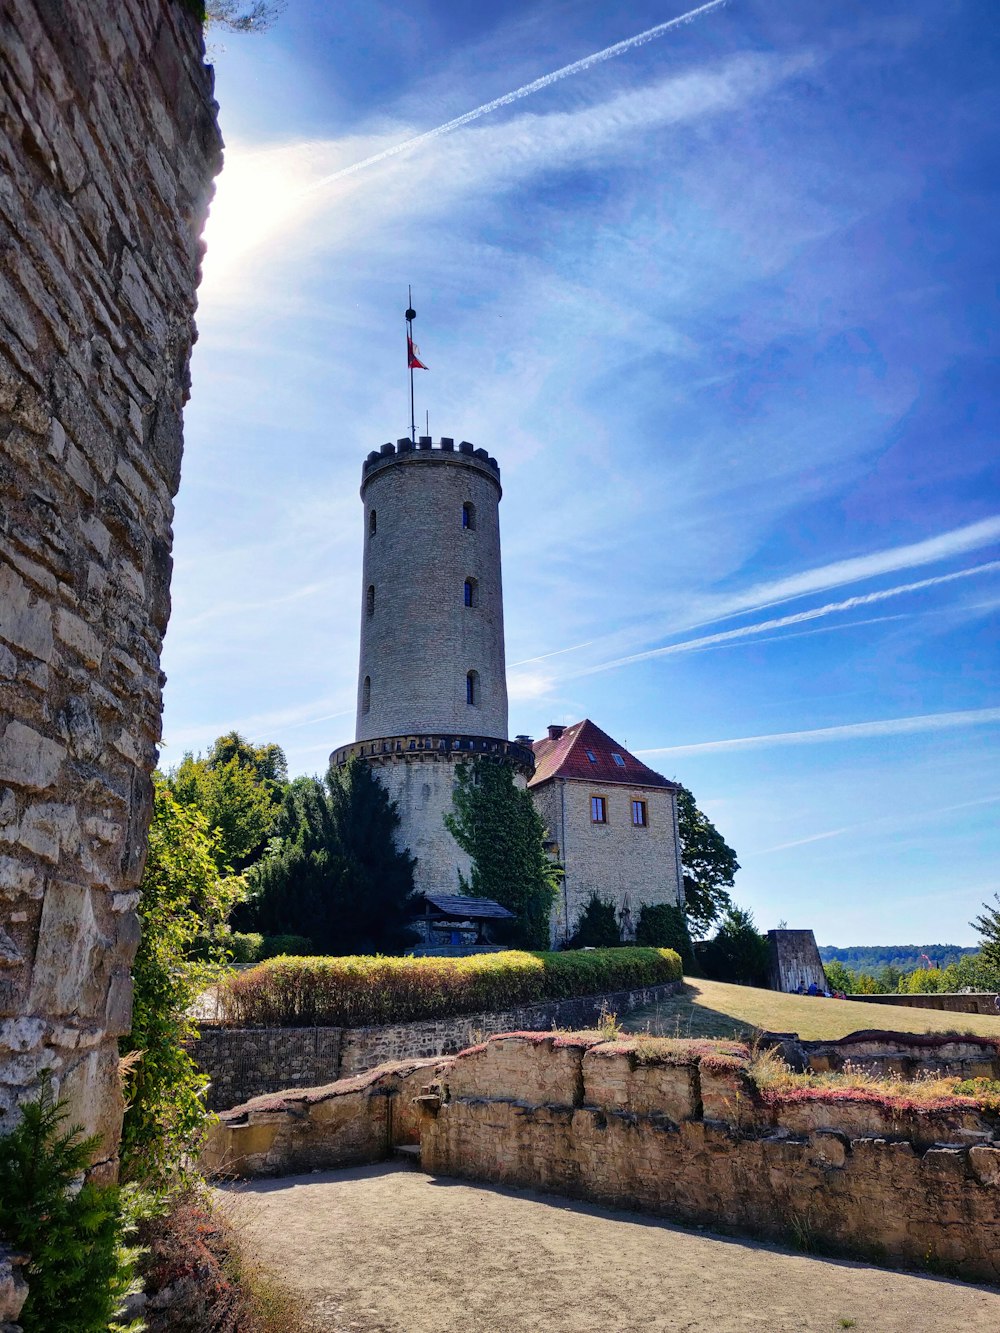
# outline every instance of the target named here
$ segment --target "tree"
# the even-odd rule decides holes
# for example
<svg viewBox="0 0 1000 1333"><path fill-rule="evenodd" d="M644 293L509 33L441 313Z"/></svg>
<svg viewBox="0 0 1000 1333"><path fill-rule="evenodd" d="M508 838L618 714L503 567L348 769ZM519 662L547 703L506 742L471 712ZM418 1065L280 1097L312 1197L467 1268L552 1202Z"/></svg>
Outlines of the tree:
<svg viewBox="0 0 1000 1333"><path fill-rule="evenodd" d="M993 893L997 907L991 906L988 902L983 904L982 913L970 924L979 933L981 942L980 957L982 968L995 975L1000 983L1000 893Z"/></svg>
<svg viewBox="0 0 1000 1333"><path fill-rule="evenodd" d="M725 841L714 825L696 806L693 794L682 786L677 797L678 821L685 899L684 908L692 935L703 937L722 914L731 908L732 901L727 889L732 887L739 867L735 852Z"/></svg>
<svg viewBox="0 0 1000 1333"><path fill-rule="evenodd" d="M694 963L693 949L684 909L673 904L663 903L654 905L642 903L636 928L635 944L642 946L674 949L681 958L685 972L690 972Z"/></svg>
<svg viewBox="0 0 1000 1333"><path fill-rule="evenodd" d="M517 917L509 942L523 948L540 949L548 948L551 909L557 895L561 871L549 859L544 850L545 829L529 791L516 787L511 766L480 756L470 764L457 765L452 812L445 815L445 826L472 861L471 882L460 876L461 890L474 896L493 900L510 910Z"/></svg>
<svg viewBox="0 0 1000 1333"><path fill-rule="evenodd" d="M223 941L211 942L245 888L241 877L222 878L217 867L217 854L206 821L196 809L178 804L163 779L157 775L147 863L141 884L138 912L143 931L133 968L134 994L131 1032L119 1044L124 1060L128 1105L124 1120L121 1151L123 1176L160 1186L183 1174L185 1160L197 1150L205 1119L203 1096L208 1079L197 1070L184 1044L198 1033L190 1012L201 992L227 970ZM202 956L192 956L198 941Z"/></svg>
<svg viewBox="0 0 1000 1333"><path fill-rule="evenodd" d="M106 1333L127 1328L119 1319L124 1300L141 1286L133 1278L139 1251L125 1244L130 1228L125 1217L125 1190L80 1179L90 1166L101 1136L84 1137L78 1125L65 1130L66 1109L52 1100L51 1086L43 1086L41 1099L24 1103L20 1123L0 1141L0 1236L27 1257L28 1295L17 1324L28 1333Z"/></svg>
<svg viewBox="0 0 1000 1333"><path fill-rule="evenodd" d="M217 739L206 756L186 754L178 768L168 775L168 782L176 800L184 805L198 808L217 835L213 852L220 872L242 871L260 857L274 828L287 778L287 765L283 751L278 745L253 746L235 731Z"/></svg>
<svg viewBox="0 0 1000 1333"><path fill-rule="evenodd" d="M200 11L200 16L207 26L218 25L230 31L246 33L267 31L275 19L285 8L284 0L187 0Z"/></svg>
<svg viewBox="0 0 1000 1333"><path fill-rule="evenodd" d="M850 994L856 990L856 977L843 963L837 960L832 960L824 963L824 970L828 984L831 990Z"/></svg>
<svg viewBox="0 0 1000 1333"><path fill-rule="evenodd" d="M767 987L769 966L768 939L757 931L752 913L732 904L724 914L717 932L701 954L706 973L712 979L746 985Z"/></svg>
<svg viewBox="0 0 1000 1333"><path fill-rule="evenodd" d="M299 778L289 786L277 823L277 832L263 857L247 874L250 893L233 918L239 928L259 931L266 935L295 934L309 937L319 951L341 954L403 951L415 938L407 923L411 914L414 858L406 851L397 851L394 840L399 821L397 808L364 760L356 756L339 770L331 770L325 784L314 778Z"/></svg>
<svg viewBox="0 0 1000 1333"><path fill-rule="evenodd" d="M621 945L621 934L614 903L599 897L595 890L591 895L579 919L575 933L569 942L568 947L575 949L590 947L616 947Z"/></svg>

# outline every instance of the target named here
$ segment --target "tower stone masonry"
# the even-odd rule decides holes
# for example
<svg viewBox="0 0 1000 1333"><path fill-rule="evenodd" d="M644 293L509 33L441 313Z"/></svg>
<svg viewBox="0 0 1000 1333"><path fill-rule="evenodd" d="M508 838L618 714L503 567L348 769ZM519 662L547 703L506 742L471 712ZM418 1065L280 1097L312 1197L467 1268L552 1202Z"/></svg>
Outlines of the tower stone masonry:
<svg viewBox="0 0 1000 1333"><path fill-rule="evenodd" d="M471 865L445 828L444 817L451 810L457 764L483 754L511 764L523 784L534 769L531 746L508 741L499 514L502 491L498 464L485 449L444 437L437 444L424 435L415 444L407 438L370 453L363 466L364 542L356 740L331 754L331 764L341 765L357 753L372 765L400 812L397 841L417 858L414 883L418 891L455 893Z"/></svg>

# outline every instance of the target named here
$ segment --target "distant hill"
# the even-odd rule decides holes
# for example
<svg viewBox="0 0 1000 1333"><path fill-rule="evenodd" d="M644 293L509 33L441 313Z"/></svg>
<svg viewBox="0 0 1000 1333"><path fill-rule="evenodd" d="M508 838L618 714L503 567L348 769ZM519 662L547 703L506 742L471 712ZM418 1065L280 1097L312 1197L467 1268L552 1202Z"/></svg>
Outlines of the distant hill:
<svg viewBox="0 0 1000 1333"><path fill-rule="evenodd" d="M930 944L926 945L854 946L842 948L833 946L819 946L819 952L823 963L835 961L842 962L851 972L873 974L883 967L890 966L906 973L926 965L928 957L935 967L943 968L965 956L979 952L978 948L958 946L949 944Z"/></svg>

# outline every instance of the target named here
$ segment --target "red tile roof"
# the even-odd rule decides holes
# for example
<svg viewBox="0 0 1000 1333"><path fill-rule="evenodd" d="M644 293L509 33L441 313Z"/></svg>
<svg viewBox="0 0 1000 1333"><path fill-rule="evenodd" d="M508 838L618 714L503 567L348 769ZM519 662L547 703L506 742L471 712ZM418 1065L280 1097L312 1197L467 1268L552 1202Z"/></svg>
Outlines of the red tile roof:
<svg viewBox="0 0 1000 1333"><path fill-rule="evenodd" d="M567 727L557 739L547 737L533 742L536 765L534 776L528 785L533 788L557 777L586 781L603 785L612 784L676 789L678 785L652 770L589 720L585 719ZM618 754L625 764L618 764L612 757ZM594 756L594 762L587 755L588 749Z"/></svg>

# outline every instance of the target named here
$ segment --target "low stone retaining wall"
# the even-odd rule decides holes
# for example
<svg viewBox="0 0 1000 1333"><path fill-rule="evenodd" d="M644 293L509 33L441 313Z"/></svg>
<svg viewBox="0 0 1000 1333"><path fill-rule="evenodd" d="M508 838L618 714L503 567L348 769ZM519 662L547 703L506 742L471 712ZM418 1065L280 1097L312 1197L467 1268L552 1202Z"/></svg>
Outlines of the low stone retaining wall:
<svg viewBox="0 0 1000 1333"><path fill-rule="evenodd" d="M323 1088L304 1089L261 1096L222 1114L202 1155L200 1165L205 1174L216 1176L271 1176L371 1163L389 1157L396 1146L419 1143L419 1117L415 1100L424 1086L442 1075L442 1062L426 1059L385 1066Z"/></svg>
<svg viewBox="0 0 1000 1333"><path fill-rule="evenodd" d="M261 1097L223 1114L202 1161L205 1169L227 1175L270 1175L381 1160L399 1144L419 1142L423 1169L436 1173L553 1192L693 1222L896 1263L937 1268L971 1280L1000 1281L1000 1137L997 1120L967 1098L932 1104L811 1088L777 1096L759 1093L749 1076L745 1049L726 1043L635 1040L603 1043L592 1034L535 1033L501 1035L450 1058L388 1066L330 1087Z"/></svg>
<svg viewBox="0 0 1000 1333"><path fill-rule="evenodd" d="M634 1009L654 1004L678 992L684 983L676 982L649 987L532 1004L501 1011L478 1012L457 1017L386 1026L355 1028L320 1027L298 1028L229 1028L205 1024L189 1049L198 1067L211 1078L207 1105L214 1111L233 1107L263 1093L292 1088L311 1088L353 1076L387 1062L429 1058L457 1052L487 1036L514 1030L545 1031L555 1028L584 1028L597 1022L603 1009L622 1016Z"/></svg>
<svg viewBox="0 0 1000 1333"><path fill-rule="evenodd" d="M777 1046L783 1058L796 1070L808 1069L818 1073L843 1071L848 1065L860 1066L878 1076L911 1080L920 1076L1000 1079L1000 1040L971 1035L955 1036L940 1033L908 1034L884 1030L862 1030L842 1039L830 1041L803 1041L793 1034L766 1034L764 1039Z"/></svg>
<svg viewBox="0 0 1000 1333"><path fill-rule="evenodd" d="M459 1056L445 1072L434 1097L422 1099L421 1155L423 1168L430 1172L551 1191L719 1228L743 1231L897 1263L937 1268L971 1280L1000 1281L1000 1148L992 1124L973 1107L939 1110L845 1095L766 1102L755 1094L741 1061L695 1052L676 1063L657 1063L633 1043L592 1046L552 1040L502 1038Z"/></svg>
<svg viewBox="0 0 1000 1333"><path fill-rule="evenodd" d="M869 1004L898 1005L958 1013L1000 1017L997 1001L1000 997L997 993L930 993L926 994L895 994L873 995L855 994L847 995L846 999Z"/></svg>

